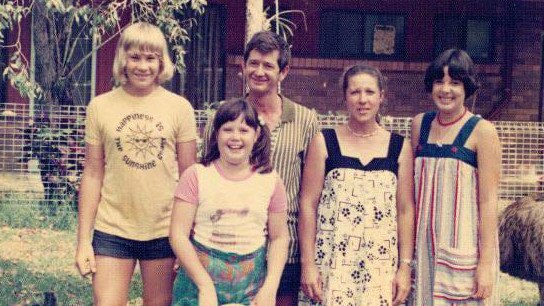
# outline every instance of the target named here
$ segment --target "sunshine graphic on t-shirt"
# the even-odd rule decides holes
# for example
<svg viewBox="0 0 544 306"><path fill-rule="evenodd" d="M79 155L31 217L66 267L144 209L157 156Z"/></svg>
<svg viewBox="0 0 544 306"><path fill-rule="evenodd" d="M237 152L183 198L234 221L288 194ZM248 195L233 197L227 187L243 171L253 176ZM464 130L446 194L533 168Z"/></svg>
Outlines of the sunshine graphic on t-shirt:
<svg viewBox="0 0 544 306"><path fill-rule="evenodd" d="M159 134L163 127L161 122L154 123L154 117L146 114L136 113L127 115L123 118L116 128L116 132L120 134L115 140L117 151L125 153L122 158L126 165L137 169L147 170L157 166L157 159L161 160L163 155L166 139Z"/></svg>

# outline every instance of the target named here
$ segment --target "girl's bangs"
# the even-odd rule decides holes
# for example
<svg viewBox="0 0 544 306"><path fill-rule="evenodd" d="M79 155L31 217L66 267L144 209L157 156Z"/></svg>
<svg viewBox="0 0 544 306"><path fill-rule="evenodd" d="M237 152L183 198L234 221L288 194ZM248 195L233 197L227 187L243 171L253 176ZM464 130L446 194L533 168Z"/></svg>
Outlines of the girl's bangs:
<svg viewBox="0 0 544 306"><path fill-rule="evenodd" d="M465 68L460 66L461 65L456 65L456 63L450 63L452 64L448 65L448 73L451 78L455 80L460 80L462 81L467 78L468 74Z"/></svg>
<svg viewBox="0 0 544 306"><path fill-rule="evenodd" d="M157 33L150 32L145 35L143 33L139 33L139 35L130 35L129 37L125 37L124 47L125 51L130 50L128 49L134 48L139 50L143 52L158 52L161 56L164 45L164 39L157 35L153 35Z"/></svg>
<svg viewBox="0 0 544 306"><path fill-rule="evenodd" d="M216 114L216 118L217 120L215 125L217 129L218 128L227 122L236 120L239 116L243 116L245 123L249 126L256 128L258 125L258 120L254 113L251 112L251 108L245 106L246 101L241 103L234 103L222 109L220 108Z"/></svg>

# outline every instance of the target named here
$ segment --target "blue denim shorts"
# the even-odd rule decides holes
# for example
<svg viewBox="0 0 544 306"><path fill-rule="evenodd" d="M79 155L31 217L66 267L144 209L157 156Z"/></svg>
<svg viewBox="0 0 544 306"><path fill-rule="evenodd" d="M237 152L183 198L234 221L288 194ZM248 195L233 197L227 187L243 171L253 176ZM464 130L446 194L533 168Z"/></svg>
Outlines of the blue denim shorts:
<svg viewBox="0 0 544 306"><path fill-rule="evenodd" d="M118 258L125 258L143 260L149 260L169 258L174 258L175 256L173 251L170 246L168 237L164 237L146 241L141 241L128 239L95 230L93 236L92 246L96 255L108 256Z"/></svg>

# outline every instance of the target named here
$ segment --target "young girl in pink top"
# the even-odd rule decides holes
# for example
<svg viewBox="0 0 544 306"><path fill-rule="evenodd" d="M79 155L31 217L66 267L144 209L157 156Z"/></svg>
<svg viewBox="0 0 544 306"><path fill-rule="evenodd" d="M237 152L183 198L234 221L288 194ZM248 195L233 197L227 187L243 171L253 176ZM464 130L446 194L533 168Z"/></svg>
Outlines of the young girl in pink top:
<svg viewBox="0 0 544 306"><path fill-rule="evenodd" d="M173 210L170 229L170 242L182 267L179 271L174 286L173 305L215 305L230 304L275 305L275 298L281 275L287 258L288 234L286 219L286 194L282 181L272 167L270 160L270 138L268 128L260 122L255 110L244 100L237 99L222 103L214 118L209 148L201 162L190 167L182 176L175 193L176 199Z"/></svg>

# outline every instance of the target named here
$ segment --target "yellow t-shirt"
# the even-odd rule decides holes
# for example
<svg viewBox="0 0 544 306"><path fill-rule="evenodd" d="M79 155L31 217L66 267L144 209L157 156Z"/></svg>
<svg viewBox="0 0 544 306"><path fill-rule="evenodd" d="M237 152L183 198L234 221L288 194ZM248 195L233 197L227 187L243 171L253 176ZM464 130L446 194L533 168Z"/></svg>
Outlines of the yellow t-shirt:
<svg viewBox="0 0 544 306"><path fill-rule="evenodd" d="M123 88L119 87L92 100L87 109L85 140L89 144L103 146L105 157L105 172L95 224L97 230L129 239L144 241L167 236L174 192L179 177L176 153L176 143L186 142L196 140L196 127L193 108L187 100L159 86L152 94L144 97L130 96Z"/></svg>

